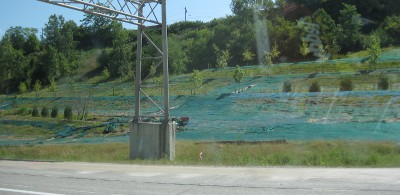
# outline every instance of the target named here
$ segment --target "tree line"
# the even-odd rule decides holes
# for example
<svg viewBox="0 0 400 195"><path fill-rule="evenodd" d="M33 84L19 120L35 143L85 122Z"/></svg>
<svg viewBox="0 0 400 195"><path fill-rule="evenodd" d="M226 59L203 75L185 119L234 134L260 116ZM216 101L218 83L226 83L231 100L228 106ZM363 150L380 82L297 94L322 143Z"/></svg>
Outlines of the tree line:
<svg viewBox="0 0 400 195"><path fill-rule="evenodd" d="M206 22L195 21L179 22L169 25L169 32L170 70L172 74L181 74L209 68L219 68L261 64L270 64L280 62L291 62L314 58L307 49L310 43L306 42L304 38L310 30L307 23L317 24L319 28L319 35L322 45L321 51L334 55L363 50L378 42L380 46L400 45L400 7L396 0L284 0L232 0L231 7L233 15ZM0 41L0 93L8 94L17 91L23 84L28 91L38 84L49 85L62 78L73 78L83 61L82 53L95 49L102 51L97 58L98 67L96 74L105 73L111 79L134 74L136 59L136 31L124 29L121 23L86 13L79 26L73 21L65 21L64 17L59 15L51 15L38 36L38 30L32 28L12 27L8 29ZM152 61L146 61L143 68L143 75L157 76L159 71L156 66L158 62ZM160 29L150 29L146 34L153 39L156 44L161 45ZM157 52L148 41L144 39L144 46L143 55L146 56ZM290 6L299 8L297 12L287 13ZM303 14L300 21L298 13Z"/></svg>

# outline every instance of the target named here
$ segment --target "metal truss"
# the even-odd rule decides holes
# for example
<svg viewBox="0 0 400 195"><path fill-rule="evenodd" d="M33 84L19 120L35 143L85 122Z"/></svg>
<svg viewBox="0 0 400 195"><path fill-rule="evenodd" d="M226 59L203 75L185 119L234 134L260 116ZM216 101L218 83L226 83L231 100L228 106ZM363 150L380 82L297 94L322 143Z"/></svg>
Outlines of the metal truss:
<svg viewBox="0 0 400 195"><path fill-rule="evenodd" d="M134 122L136 123L141 122L141 116L140 112L141 102L141 94L148 98L160 111L164 117L164 122L170 122L169 85L168 56L167 24L166 19L166 0L37 0L39 1L52 4L59 6L68 8L83 12L100 16L127 23L129 23L137 26L137 56L136 69L135 92L135 113ZM143 91L142 86L143 81L141 75L142 69L142 65L145 60L156 60L160 60L158 66L162 64L163 68L164 94L164 110ZM161 27L162 31L162 46L160 47L156 45L144 31L149 27ZM150 44L156 48L157 53L150 57L143 57L143 38L147 39Z"/></svg>
<svg viewBox="0 0 400 195"><path fill-rule="evenodd" d="M158 6L162 4L162 0L37 0L39 1L56 5L72 9L83 12L101 16L115 20L123 22L129 23L140 26L147 26L162 25L162 21L158 20L161 18L158 15L160 14L155 12L158 11ZM149 7L146 9L141 9L147 6Z"/></svg>

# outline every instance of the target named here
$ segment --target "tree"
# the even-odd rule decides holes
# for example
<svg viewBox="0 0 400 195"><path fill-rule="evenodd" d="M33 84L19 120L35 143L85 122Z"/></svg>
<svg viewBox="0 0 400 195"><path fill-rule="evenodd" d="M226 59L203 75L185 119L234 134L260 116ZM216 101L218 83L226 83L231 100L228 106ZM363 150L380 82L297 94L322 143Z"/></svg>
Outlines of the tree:
<svg viewBox="0 0 400 195"><path fill-rule="evenodd" d="M236 15L239 15L252 14L254 10L270 10L274 8L274 2L271 0L262 0L264 1L258 0L232 0L231 5L230 4L232 12Z"/></svg>
<svg viewBox="0 0 400 195"><path fill-rule="evenodd" d="M319 47L319 51L318 60L320 62L321 68L321 72L324 73L324 69L325 63L329 58L329 56L323 46L324 45L320 45Z"/></svg>
<svg viewBox="0 0 400 195"><path fill-rule="evenodd" d="M77 25L74 21L70 20L66 22L65 23L62 27L61 32L62 30L62 40L61 44L62 44L60 48L57 48L59 52L63 53L70 61L74 60L74 52L76 48L77 43L76 42L74 39L74 34L77 30Z"/></svg>
<svg viewBox="0 0 400 195"><path fill-rule="evenodd" d="M56 94L58 89L57 84L54 78L53 78L51 79L50 80L50 84L49 91L54 93L54 97L56 97Z"/></svg>
<svg viewBox="0 0 400 195"><path fill-rule="evenodd" d="M37 106L34 106L32 113L32 117L38 117L39 116L39 112Z"/></svg>
<svg viewBox="0 0 400 195"><path fill-rule="evenodd" d="M8 93L11 91L15 91L18 87L19 83L25 80L27 76L29 69L27 66L27 58L23 55L23 51L15 49L9 37L4 36L0 42L0 91L3 92Z"/></svg>
<svg viewBox="0 0 400 195"><path fill-rule="evenodd" d="M56 79L62 76L67 76L73 73L77 68L76 58L77 52L75 51L77 43L74 39L74 34L78 28L75 22L71 21L66 22L63 16L50 15L48 22L43 30L43 35L42 39L46 50L50 50L44 55L48 57L52 60L47 67L54 67L52 68L47 68L53 71L48 72L51 74L58 73L55 75L51 75L46 78L50 78L55 77Z"/></svg>
<svg viewBox="0 0 400 195"><path fill-rule="evenodd" d="M64 66L67 66L60 60L61 54L60 56L56 48L52 46L49 46L45 51L41 57L40 62L42 67L43 73L45 78L60 78L62 74L63 75L67 74L66 73L62 73L62 69L66 70Z"/></svg>
<svg viewBox="0 0 400 195"><path fill-rule="evenodd" d="M64 16L51 15L48 22L43 30L43 34L42 38L46 51L44 59L41 60L43 65L47 67L48 74L46 78L50 78L55 77L56 79L62 76L67 76L72 73L77 69L76 56L76 42L74 39L74 34L77 30L77 26L75 22L71 21L65 22ZM46 58L51 59L48 63L46 60Z"/></svg>
<svg viewBox="0 0 400 195"><path fill-rule="evenodd" d="M227 50L223 50L221 54L217 60L218 64L217 62L219 68L223 68L228 67L228 62L231 58L231 55L229 51Z"/></svg>
<svg viewBox="0 0 400 195"><path fill-rule="evenodd" d="M36 97L39 97L39 94L38 94L41 89L41 81L40 80L36 80L35 84L34 85L34 90L36 94Z"/></svg>
<svg viewBox="0 0 400 195"><path fill-rule="evenodd" d="M47 112L49 112L47 107L45 105L43 108L42 106L41 115L43 118L49 117L48 116L49 113Z"/></svg>
<svg viewBox="0 0 400 195"><path fill-rule="evenodd" d="M49 17L48 23L45 24L45 28L43 30L43 36L42 38L44 43L47 47L51 46L55 48L57 51L62 52L68 56L71 52L71 51L75 49L76 45L76 43L73 38L73 35L77 28L76 22L70 21L65 22L64 16L60 15L58 16L54 14Z"/></svg>
<svg viewBox="0 0 400 195"><path fill-rule="evenodd" d="M164 82L163 77L161 74L160 76L153 78L153 81L157 84L155 85L159 86L160 90L160 95L164 94L163 93L163 88L164 90L163 86Z"/></svg>
<svg viewBox="0 0 400 195"><path fill-rule="evenodd" d="M187 65L189 61L188 56L186 50L182 49L184 48L184 44L185 42L180 39L176 36L170 36L169 41L169 62L171 69L171 73L174 74L182 74L186 72L187 70Z"/></svg>
<svg viewBox="0 0 400 195"><path fill-rule="evenodd" d="M153 63L150 67L149 73L148 76L149 78L153 77L156 73L157 72L157 68L155 64Z"/></svg>
<svg viewBox="0 0 400 195"><path fill-rule="evenodd" d="M20 26L15 26L17 27L11 27L5 32L4 37L8 38L11 41L13 48L17 50L24 51L24 47L25 43L28 39L29 36L33 34L33 35L37 33L37 29L33 28L24 28Z"/></svg>
<svg viewBox="0 0 400 195"><path fill-rule="evenodd" d="M123 45L112 49L110 53L109 59L107 67L110 73L110 77L113 78L117 78L126 75L129 71L131 55L132 55L131 48L125 45Z"/></svg>
<svg viewBox="0 0 400 195"><path fill-rule="evenodd" d="M393 16L389 16L384 20L383 25L383 29L393 40L392 44L400 43L400 39L399 35L400 31L400 15L391 15Z"/></svg>
<svg viewBox="0 0 400 195"><path fill-rule="evenodd" d="M312 82L309 88L309 92L320 92L320 84L319 86L318 82L314 81L315 82Z"/></svg>
<svg viewBox="0 0 400 195"><path fill-rule="evenodd" d="M36 35L37 34L30 34L24 45L24 48L25 54L30 54L35 53L40 51L40 42Z"/></svg>
<svg viewBox="0 0 400 195"><path fill-rule="evenodd" d="M52 118L56 118L58 115L58 108L55 106L53 106L51 112L51 116Z"/></svg>
<svg viewBox="0 0 400 195"><path fill-rule="evenodd" d="M68 83L70 91L71 96L74 97L76 96L76 93L78 85L77 84L74 80L75 79L69 78L68 79Z"/></svg>
<svg viewBox="0 0 400 195"><path fill-rule="evenodd" d="M342 28L343 32L340 36L341 36L339 40L340 41L340 45L344 51L354 51L360 49L361 43L360 45L361 37L361 26L362 28L361 16L357 11L357 7L353 5L343 4L344 8L340 10L339 21L340 25L339 28Z"/></svg>
<svg viewBox="0 0 400 195"><path fill-rule="evenodd" d="M64 110L64 119L70 121L72 121L73 117L73 115L72 108L69 106L67 106Z"/></svg>
<svg viewBox="0 0 400 195"><path fill-rule="evenodd" d="M249 62L253 61L255 57L255 54L251 52L247 47L242 54L243 58L243 61L247 62L247 66L249 63Z"/></svg>
<svg viewBox="0 0 400 195"><path fill-rule="evenodd" d="M214 50L215 50L217 54L216 67L219 69L226 68L228 66L228 62L231 58L230 53L228 50L223 50L219 49L214 43Z"/></svg>
<svg viewBox="0 0 400 195"><path fill-rule="evenodd" d="M279 57L280 54L279 47L276 41L275 41L273 45L272 49L270 53L271 57L271 60L273 60Z"/></svg>
<svg viewBox="0 0 400 195"><path fill-rule="evenodd" d="M275 0L275 5L282 10L285 8L287 4L287 0Z"/></svg>
<svg viewBox="0 0 400 195"><path fill-rule="evenodd" d="M67 76L74 73L77 69L77 66L76 59L77 61L76 42L74 39L74 33L77 32L77 26L75 22L71 21L65 22L64 16L51 15L48 22L43 30L42 41L43 39L43 45L45 49L45 53L41 57L41 61L40 59L41 66L44 66L43 71L45 78L53 78L57 79L61 77ZM44 81L42 77L42 81Z"/></svg>
<svg viewBox="0 0 400 195"><path fill-rule="evenodd" d="M19 91L21 95L21 98L22 96L27 90L27 88L24 82L21 82L19 85Z"/></svg>
<svg viewBox="0 0 400 195"><path fill-rule="evenodd" d="M340 81L340 91L352 91L353 89L353 83L351 79L349 78L341 78Z"/></svg>
<svg viewBox="0 0 400 195"><path fill-rule="evenodd" d="M169 25L168 33L173 37L173 35L177 35L188 32L194 30L198 30L206 28L206 24L204 22L200 21L179 21Z"/></svg>
<svg viewBox="0 0 400 195"><path fill-rule="evenodd" d="M17 96L15 96L12 101L11 103L11 107L13 108L15 115L17 113L16 110L18 109L19 105L18 99Z"/></svg>
<svg viewBox="0 0 400 195"><path fill-rule="evenodd" d="M340 49L338 45L337 46L337 41L340 35L341 35L341 31L338 28L335 22L327 12L322 8L320 8L313 14L313 18L315 23L318 24L320 31L320 37L324 46L325 46L329 53L334 54L336 54Z"/></svg>
<svg viewBox="0 0 400 195"><path fill-rule="evenodd" d="M102 75L103 80L105 80L109 79L110 75L110 73L107 67L105 67L102 72L101 77Z"/></svg>
<svg viewBox="0 0 400 195"><path fill-rule="evenodd" d="M240 83L246 73L245 72L240 66L236 66L236 68L235 68L233 77L235 81L235 82Z"/></svg>
<svg viewBox="0 0 400 195"><path fill-rule="evenodd" d="M372 65L376 71L376 65L380 57L381 50L380 46L380 42L378 38L375 36L371 36L370 38L370 42L371 44L367 50L368 56L367 55L369 66L370 64L370 71L372 68L371 69Z"/></svg>
<svg viewBox="0 0 400 195"><path fill-rule="evenodd" d="M81 28L82 30L82 39L88 44L90 44L90 47L100 48L113 47L113 41L119 37L114 33L120 27L115 25L120 23L108 18L88 13L85 13L84 18L81 22L82 22ZM101 12L98 8L93 8L94 11ZM100 5L105 6L101 2Z"/></svg>
<svg viewBox="0 0 400 195"><path fill-rule="evenodd" d="M270 66L274 65L273 64L272 59L272 54L270 52L266 52L264 56L264 61L265 65Z"/></svg>
<svg viewBox="0 0 400 195"><path fill-rule="evenodd" d="M62 28L65 22L65 21L64 17L60 15L58 16L54 14L49 17L48 23L46 23L44 28L43 30L42 39L44 43L47 47L51 46L57 49L57 50L61 50L63 42L62 32Z"/></svg>
<svg viewBox="0 0 400 195"><path fill-rule="evenodd" d="M378 81L378 89L381 90L388 90L389 88L389 80L387 76L382 74L382 75L379 76Z"/></svg>
<svg viewBox="0 0 400 195"><path fill-rule="evenodd" d="M321 32L321 40L322 40L324 44L328 44L329 40L331 39L330 34L335 27L336 29L336 25L335 22L326 11L323 8L319 8L313 15L313 19L316 24L318 24L319 28L319 29Z"/></svg>
<svg viewBox="0 0 400 195"><path fill-rule="evenodd" d="M283 85L282 91L287 93L292 91L292 83L289 81L285 81Z"/></svg>
<svg viewBox="0 0 400 195"><path fill-rule="evenodd" d="M203 77L200 72L199 70L193 70L193 72L190 78L191 83L192 81L193 87L195 89L202 86L203 81ZM193 93L196 94L196 92Z"/></svg>
<svg viewBox="0 0 400 195"><path fill-rule="evenodd" d="M110 78L114 79L123 76L127 75L129 71L130 73L131 67L131 61L133 52L132 51L132 45L127 44L128 38L128 32L123 29L121 24L117 23L119 27L119 28L115 29L115 30L114 34L119 35L113 40L112 49L103 53L102 52L103 64L108 70L110 74Z"/></svg>
<svg viewBox="0 0 400 195"><path fill-rule="evenodd" d="M25 42L25 38L23 34L23 28L21 27L12 27L6 31L5 36L7 36L9 37L14 49L21 50L23 49L23 46Z"/></svg>
<svg viewBox="0 0 400 195"><path fill-rule="evenodd" d="M184 35L181 39L186 41L183 45L183 49L187 52L188 61L188 65L187 69L189 70L200 69L204 69L208 68L209 64L216 61L215 52L209 48L213 48L212 39L214 35L213 31L207 28L196 31L191 31Z"/></svg>
<svg viewBox="0 0 400 195"><path fill-rule="evenodd" d="M310 53L309 46L308 42L304 41L303 40L301 46L300 44L299 52L304 58Z"/></svg>
<svg viewBox="0 0 400 195"><path fill-rule="evenodd" d="M82 96L81 97L80 96L76 102L78 114L77 116L79 120L85 121L87 119L89 112L90 102L90 97L86 96L87 97Z"/></svg>
<svg viewBox="0 0 400 195"><path fill-rule="evenodd" d="M305 27L295 22L289 21L282 17L276 17L271 20L266 21L268 32L269 38L271 43L276 43L279 47L280 52L279 56L284 56L290 59L290 58L295 59L299 59L301 56L298 49L297 45L301 45L301 39L307 31Z"/></svg>

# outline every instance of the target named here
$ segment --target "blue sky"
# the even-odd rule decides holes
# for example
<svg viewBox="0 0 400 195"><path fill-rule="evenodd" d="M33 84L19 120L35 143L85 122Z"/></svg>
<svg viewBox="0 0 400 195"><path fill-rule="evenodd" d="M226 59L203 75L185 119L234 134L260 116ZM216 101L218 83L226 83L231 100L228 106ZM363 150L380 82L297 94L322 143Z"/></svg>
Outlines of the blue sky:
<svg viewBox="0 0 400 195"><path fill-rule="evenodd" d="M73 10L45 3L40 2L36 0L1 0L0 13L0 37L2 37L5 31L12 26L32 27L40 30L48 20L49 16L53 14L63 15L66 20L73 20L78 24L80 24L80 20L83 19L83 13ZM177 21L184 21L184 9L186 6L188 11L187 20L194 20L209 21L215 18L223 17L231 14L230 6L231 0L167 0L167 17L168 23L173 23ZM132 27L125 25L127 29Z"/></svg>

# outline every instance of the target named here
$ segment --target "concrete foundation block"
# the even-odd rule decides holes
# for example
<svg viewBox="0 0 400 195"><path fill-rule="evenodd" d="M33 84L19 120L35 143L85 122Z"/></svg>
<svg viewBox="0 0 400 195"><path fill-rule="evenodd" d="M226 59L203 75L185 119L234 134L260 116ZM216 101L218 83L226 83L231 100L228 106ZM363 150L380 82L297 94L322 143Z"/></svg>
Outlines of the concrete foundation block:
<svg viewBox="0 0 400 195"><path fill-rule="evenodd" d="M130 159L150 159L152 160L167 157L171 160L173 160L175 156L176 129L176 122L162 123L148 123L140 122L138 123L130 123Z"/></svg>

